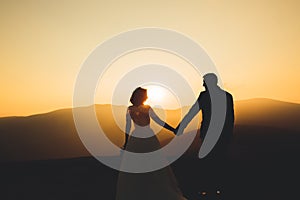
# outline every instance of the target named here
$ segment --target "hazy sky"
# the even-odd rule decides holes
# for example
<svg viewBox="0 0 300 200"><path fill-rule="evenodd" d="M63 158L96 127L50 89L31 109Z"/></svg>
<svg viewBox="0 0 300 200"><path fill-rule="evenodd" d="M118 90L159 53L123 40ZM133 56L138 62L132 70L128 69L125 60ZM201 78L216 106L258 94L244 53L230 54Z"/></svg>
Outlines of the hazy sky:
<svg viewBox="0 0 300 200"><path fill-rule="evenodd" d="M172 29L187 35L204 47L209 55L214 61L219 71L226 89L230 90L236 99L245 99L259 97L263 97L300 103L300 81L298 77L300 73L300 11L300 1L284 1L280 0L260 1L214 1L210 0L204 1L93 1L65 1L57 0L29 1L1 0L0 5L0 89L1 93L0 104L0 116L23 115L45 112L64 107L71 107L74 84L78 72L82 63L92 50L100 43L116 34L132 29L142 27L158 27ZM199 83L199 90L203 89Z"/></svg>

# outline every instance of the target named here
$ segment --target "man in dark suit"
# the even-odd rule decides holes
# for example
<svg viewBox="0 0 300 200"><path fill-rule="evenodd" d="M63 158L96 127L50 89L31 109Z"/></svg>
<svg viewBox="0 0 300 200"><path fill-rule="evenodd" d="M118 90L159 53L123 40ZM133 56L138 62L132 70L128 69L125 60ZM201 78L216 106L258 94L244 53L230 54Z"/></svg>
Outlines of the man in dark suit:
<svg viewBox="0 0 300 200"><path fill-rule="evenodd" d="M232 140L234 124L234 113L233 98L231 94L225 91L218 86L218 79L216 75L212 73L209 73L203 76L203 86L205 87L205 91L201 92L197 100L185 116L177 127L175 133L179 135L182 133L185 128L199 111L202 110L202 120L200 130L200 134L201 144L205 140L208 130L210 126L212 114L212 95L215 95L214 98L221 97L220 99L227 101L223 102L226 107L225 112L217 110L217 114L225 114L225 117L223 122L224 124L220 136L212 150L208 154L205 158L198 162L199 168L197 173L199 173L199 178L206 186L204 194L207 195L209 190L214 190L214 193L220 194L221 192L219 188L220 187L224 188L227 183L225 176L226 173L228 173L226 165L227 165L227 158L230 141Z"/></svg>

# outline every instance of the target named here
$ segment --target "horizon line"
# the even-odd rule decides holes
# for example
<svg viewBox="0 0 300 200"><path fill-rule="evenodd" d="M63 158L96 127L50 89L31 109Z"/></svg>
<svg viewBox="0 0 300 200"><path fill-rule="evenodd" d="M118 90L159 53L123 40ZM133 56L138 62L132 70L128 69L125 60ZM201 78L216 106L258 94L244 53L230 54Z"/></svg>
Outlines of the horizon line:
<svg viewBox="0 0 300 200"><path fill-rule="evenodd" d="M98 105L116 106L125 106L127 107L129 105L115 105L107 103L94 103L96 104L82 106L78 107L68 107L58 108L53 110L47 111L42 111L38 113L33 113L26 115L13 115L7 116L3 115L2 117L0 114L0 119L3 118L20 117L30 117L32 116L46 114L62 110L78 108L88 107ZM285 103L300 105L300 101L299 103L295 102L279 100L278 99L274 99L263 97L254 97L256 98L244 99L238 99L233 101L236 102L246 101L257 100L268 100ZM193 105L183 105L183 106L176 108L164 108L167 110L177 110L186 107L190 107ZM155 106L154 108L156 108Z"/></svg>

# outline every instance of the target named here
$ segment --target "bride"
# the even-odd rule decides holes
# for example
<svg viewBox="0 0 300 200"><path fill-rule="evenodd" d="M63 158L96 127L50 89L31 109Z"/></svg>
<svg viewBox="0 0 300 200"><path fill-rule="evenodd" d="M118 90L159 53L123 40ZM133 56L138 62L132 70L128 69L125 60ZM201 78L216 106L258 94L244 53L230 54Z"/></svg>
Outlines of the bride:
<svg viewBox="0 0 300 200"><path fill-rule="evenodd" d="M116 200L186 200L183 196L177 185L177 182L171 169L169 166L156 171L144 173L136 173L120 172L118 178ZM154 151L160 149L160 144L152 129L150 127L150 118L160 125L169 130L174 132L174 128L163 121L158 117L150 106L143 104L147 99L147 90L140 87L137 87L132 94L130 101L132 105L128 107L126 117L126 134L125 143L123 147L125 150L138 153L144 153ZM134 130L130 133L132 120L134 123Z"/></svg>

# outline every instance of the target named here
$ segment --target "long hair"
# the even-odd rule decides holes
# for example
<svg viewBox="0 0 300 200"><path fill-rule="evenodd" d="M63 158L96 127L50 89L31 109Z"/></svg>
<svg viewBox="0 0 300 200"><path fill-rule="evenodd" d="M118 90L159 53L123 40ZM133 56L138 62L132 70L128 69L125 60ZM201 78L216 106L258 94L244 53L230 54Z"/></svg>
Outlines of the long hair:
<svg viewBox="0 0 300 200"><path fill-rule="evenodd" d="M147 95L147 90L143 88L139 87L137 88L136 88L133 92L131 96L130 101L134 106L138 106L143 104L147 99L148 98Z"/></svg>

